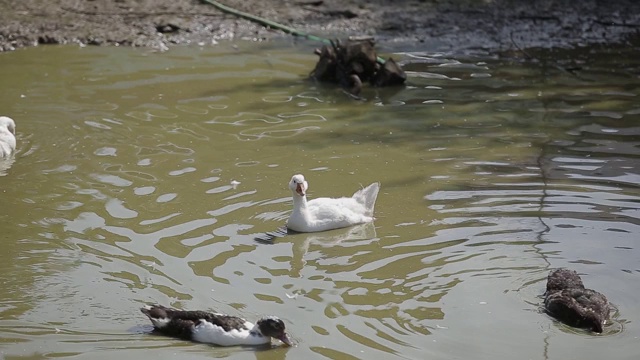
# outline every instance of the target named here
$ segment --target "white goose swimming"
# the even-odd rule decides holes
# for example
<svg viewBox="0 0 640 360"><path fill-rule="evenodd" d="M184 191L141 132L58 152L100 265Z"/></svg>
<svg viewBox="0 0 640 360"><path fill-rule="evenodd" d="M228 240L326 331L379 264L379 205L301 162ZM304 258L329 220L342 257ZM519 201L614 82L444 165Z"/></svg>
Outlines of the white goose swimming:
<svg viewBox="0 0 640 360"><path fill-rule="evenodd" d="M347 227L358 224L374 221L373 213L375 204L379 190L380 184L376 182L354 193L351 197L333 198L319 198L307 201L306 194L308 186L303 175L297 174L292 177L289 186L293 195L293 211L287 222L287 228L299 232L316 232Z"/></svg>
<svg viewBox="0 0 640 360"><path fill-rule="evenodd" d="M270 343L272 338L278 339L288 346L293 346L291 338L285 331L285 326L282 320L274 316L264 317L257 321L255 325L239 317L201 311L184 311L157 305L143 307L139 309L151 320L155 330L162 334L186 340L222 346L246 345L251 346L261 345Z"/></svg>
<svg viewBox="0 0 640 360"><path fill-rule="evenodd" d="M9 157L15 150L16 145L15 130L15 124L14 120L8 117L4 116L0 116L0 158Z"/></svg>

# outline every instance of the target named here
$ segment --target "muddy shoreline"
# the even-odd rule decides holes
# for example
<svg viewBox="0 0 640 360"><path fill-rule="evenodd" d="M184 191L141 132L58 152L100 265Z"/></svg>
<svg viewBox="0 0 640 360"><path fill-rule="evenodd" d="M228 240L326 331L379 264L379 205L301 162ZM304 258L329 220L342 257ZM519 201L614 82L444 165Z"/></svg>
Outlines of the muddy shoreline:
<svg viewBox="0 0 640 360"><path fill-rule="evenodd" d="M412 50L426 49L457 52L478 51L494 53L519 49L587 46L593 44L612 44L637 47L640 24L640 2L630 0L596 1L540 0L536 1L512 0L394 0L301 0L297 1L255 0L223 0L225 5L250 13L305 32L327 37L355 35L373 35L382 46L399 49ZM255 23L227 14L200 0L48 0L0 0L0 51L8 51L23 47L47 44L66 44L145 47L164 50L176 45L197 44L205 46L226 40L262 40L290 36Z"/></svg>

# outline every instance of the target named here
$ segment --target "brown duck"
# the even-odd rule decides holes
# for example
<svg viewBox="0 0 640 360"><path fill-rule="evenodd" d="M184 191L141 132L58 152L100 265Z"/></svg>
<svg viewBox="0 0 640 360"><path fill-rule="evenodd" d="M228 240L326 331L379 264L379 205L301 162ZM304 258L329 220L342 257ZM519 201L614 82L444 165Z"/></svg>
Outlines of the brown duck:
<svg viewBox="0 0 640 360"><path fill-rule="evenodd" d="M604 325L609 318L609 313L610 309L608 300L604 295L596 291L585 288L579 275L575 271L562 268L552 271L548 276L544 302L546 311L552 316L565 323L571 326L589 329L598 333L602 333Z"/></svg>

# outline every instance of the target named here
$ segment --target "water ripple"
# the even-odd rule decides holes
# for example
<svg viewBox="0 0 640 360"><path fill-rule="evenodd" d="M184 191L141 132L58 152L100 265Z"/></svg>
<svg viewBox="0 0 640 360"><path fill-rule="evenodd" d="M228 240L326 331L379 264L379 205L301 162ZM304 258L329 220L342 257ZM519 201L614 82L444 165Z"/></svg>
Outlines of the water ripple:
<svg viewBox="0 0 640 360"><path fill-rule="evenodd" d="M63 47L32 50L52 56L30 56L18 78L1 66L0 72L22 96L6 110L21 115L16 160L0 179L4 285L0 334L19 343L3 346L5 356L34 356L25 349L46 348L49 356L86 356L100 349L104 358L130 357L144 348L146 356L212 356L237 356L248 349L219 349L147 335L146 320L136 309L151 301L183 308L202 308L254 318L266 313L281 316L300 346L285 350L290 357L369 358L482 358L485 353L496 359L569 353L584 358L601 351L601 341L582 341L586 338L607 340L606 357L628 358L638 326L628 314L638 313L637 296L640 219L637 80L630 76L637 60L628 59L629 69L604 71L591 62L575 77L540 64L456 57L446 54L406 54L409 82L401 89L366 89L370 102L354 102L329 89L302 80L315 57L269 51L268 59L254 53L255 43L250 48L176 49L169 54L150 54L134 50ZM279 232L291 210L290 175L304 171L311 183L309 198L347 195L361 183L382 181L374 223L321 233L303 234ZM583 274L586 283L606 294L619 310L607 332L600 337L564 328L539 311L547 271L562 266L572 267ZM579 61L600 61L593 55Z"/></svg>

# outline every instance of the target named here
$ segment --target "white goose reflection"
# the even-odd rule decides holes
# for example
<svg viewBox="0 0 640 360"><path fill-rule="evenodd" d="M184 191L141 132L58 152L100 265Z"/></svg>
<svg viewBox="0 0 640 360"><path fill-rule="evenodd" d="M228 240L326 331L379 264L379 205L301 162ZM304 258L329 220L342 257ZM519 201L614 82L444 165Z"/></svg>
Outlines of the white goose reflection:
<svg viewBox="0 0 640 360"><path fill-rule="evenodd" d="M352 241L376 239L376 232L374 222L357 225L352 227L317 233L290 233L288 237L293 242L291 265L291 276L296 277L300 277L300 273L306 264L305 256L308 252L311 245L318 245L322 247L331 247L340 244L343 246L349 246L345 243Z"/></svg>
<svg viewBox="0 0 640 360"><path fill-rule="evenodd" d="M290 276L295 277L299 277L302 270L306 264L305 256L308 252L311 245L318 245L322 247L331 247L340 244L345 247L347 242L353 241L374 239L377 237L374 222L370 222L350 227L323 232L309 233L300 233L288 230L284 226L272 232L258 234L254 234L254 240L260 243L267 244L271 244L288 241L292 243L292 256L290 264Z"/></svg>

